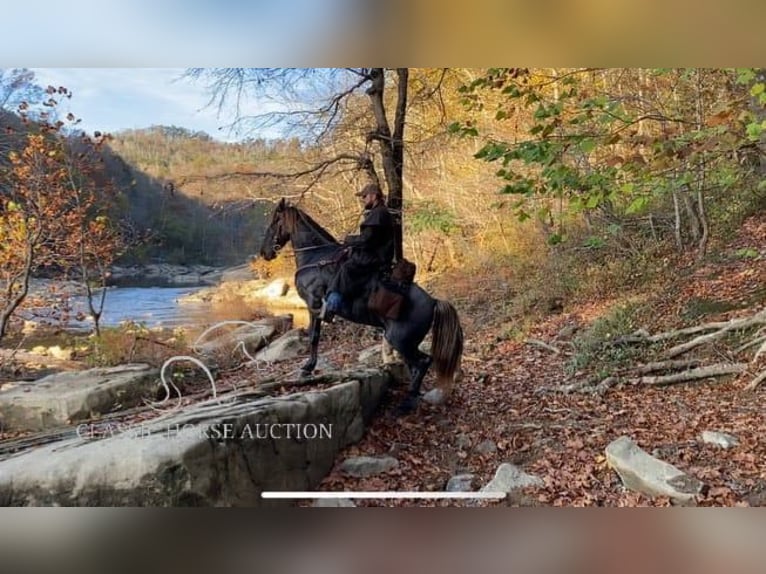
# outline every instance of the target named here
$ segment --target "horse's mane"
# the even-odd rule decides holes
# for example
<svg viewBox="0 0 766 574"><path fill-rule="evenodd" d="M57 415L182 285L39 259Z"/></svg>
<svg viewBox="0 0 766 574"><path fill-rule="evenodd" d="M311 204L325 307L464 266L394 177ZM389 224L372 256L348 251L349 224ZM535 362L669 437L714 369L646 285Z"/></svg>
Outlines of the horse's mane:
<svg viewBox="0 0 766 574"><path fill-rule="evenodd" d="M297 219L300 218L304 220L311 228L327 242L333 244L338 244L339 242L327 231L323 227L304 211L297 207L290 204L286 211L296 220L293 222L297 224Z"/></svg>

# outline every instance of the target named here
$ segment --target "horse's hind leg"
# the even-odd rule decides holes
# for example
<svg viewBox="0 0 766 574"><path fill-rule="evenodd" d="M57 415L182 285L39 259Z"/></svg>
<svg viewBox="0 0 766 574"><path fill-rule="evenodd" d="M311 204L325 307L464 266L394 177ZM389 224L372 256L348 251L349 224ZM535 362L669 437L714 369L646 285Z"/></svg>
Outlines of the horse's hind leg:
<svg viewBox="0 0 766 574"><path fill-rule="evenodd" d="M399 413L404 414L412 412L417 408L421 384L431 365L432 361L430 356L420 351L416 348L412 351L403 354L410 373L410 388L407 396L399 407Z"/></svg>

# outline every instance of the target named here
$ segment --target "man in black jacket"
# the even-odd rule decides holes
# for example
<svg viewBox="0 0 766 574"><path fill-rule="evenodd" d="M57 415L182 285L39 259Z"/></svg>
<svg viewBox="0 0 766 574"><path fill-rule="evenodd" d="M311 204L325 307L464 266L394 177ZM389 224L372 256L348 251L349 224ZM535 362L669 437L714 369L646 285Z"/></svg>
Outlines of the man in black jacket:
<svg viewBox="0 0 766 574"><path fill-rule="evenodd" d="M378 185L370 183L355 195L364 199L365 215L360 227L360 235L349 235L343 243L351 250L349 258L343 263L328 289L328 293L319 316L324 320L331 322L335 313L340 311L344 302L353 298L373 275L382 269L390 267L394 257L394 224L392 216L386 206L383 195Z"/></svg>

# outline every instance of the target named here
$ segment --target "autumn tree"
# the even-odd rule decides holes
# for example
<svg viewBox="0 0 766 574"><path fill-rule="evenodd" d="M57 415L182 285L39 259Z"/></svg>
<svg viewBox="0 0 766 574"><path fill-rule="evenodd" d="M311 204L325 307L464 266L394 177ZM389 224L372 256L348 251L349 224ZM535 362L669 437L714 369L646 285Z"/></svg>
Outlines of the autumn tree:
<svg viewBox="0 0 766 574"><path fill-rule="evenodd" d="M6 174L6 190L0 210L0 272L2 276L2 292L0 300L0 339L6 335L9 320L28 295L31 276L38 268L54 263L57 244L64 236L67 216L66 203L63 194L55 193L65 175L60 166L55 149L51 149L43 134L29 134L26 139L26 146L19 152L10 152L11 167Z"/></svg>
<svg viewBox="0 0 766 574"><path fill-rule="evenodd" d="M753 145L754 126L747 118L752 115L747 90L734 70L550 69L491 69L462 88L467 109L493 113L497 124L515 127L504 135L480 130L471 122L454 123L454 132L487 138L475 157L497 166L496 175L502 180L501 193L512 199L520 219L536 216L548 225L551 243L561 241L566 234L562 226L566 214L606 214L619 223L619 216L644 213L650 206L671 200L676 241L680 250L692 244L701 258L705 253L710 234L707 205L711 198L721 197L748 175L739 162L742 152Z"/></svg>
<svg viewBox="0 0 766 574"><path fill-rule="evenodd" d="M26 115L27 105L21 105L21 117L27 122L29 131L25 136L23 148L9 153L10 168L4 173L0 209L0 339L6 335L10 318L28 296L31 276L41 268L64 272L77 269L87 289L90 312L97 327L103 306L103 294L100 303L94 303L91 287L93 278L99 277L103 287L109 265L124 246L119 230L112 222L108 208L109 182L100 169L99 150L104 138L100 136L95 140L81 134L65 137L64 131L67 125L76 125L77 119L69 113L65 121L49 122L45 111L39 115L41 122L31 122ZM66 89L49 87L47 105L54 108L58 103L57 98L67 98L71 95Z"/></svg>
<svg viewBox="0 0 766 574"><path fill-rule="evenodd" d="M89 315L93 319L95 334L100 337L100 323L105 301L107 281L111 264L130 246L116 221L115 200L116 190L101 161L101 152L107 137L101 134L95 139L85 136L72 140L61 140L61 167L66 176L61 189L69 207L67 226L69 231L68 241L62 242L58 258L61 266L78 274L85 289ZM94 290L94 286L101 288L98 293Z"/></svg>

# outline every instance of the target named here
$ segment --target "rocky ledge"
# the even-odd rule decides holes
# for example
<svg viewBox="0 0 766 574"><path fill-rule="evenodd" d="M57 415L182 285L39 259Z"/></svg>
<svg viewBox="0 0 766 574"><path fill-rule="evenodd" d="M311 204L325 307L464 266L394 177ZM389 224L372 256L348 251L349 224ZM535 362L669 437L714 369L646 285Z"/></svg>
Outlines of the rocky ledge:
<svg viewBox="0 0 766 574"><path fill-rule="evenodd" d="M276 504L260 497L263 491L306 490L314 489L330 470L339 451L360 439L388 386L388 376L384 371L368 369L338 375L338 380L328 388L275 397L257 391L197 404L181 412L165 414L150 421L131 425L103 422L82 424L60 431L55 442L17 453L0 453L0 505L133 506L256 506Z"/></svg>

